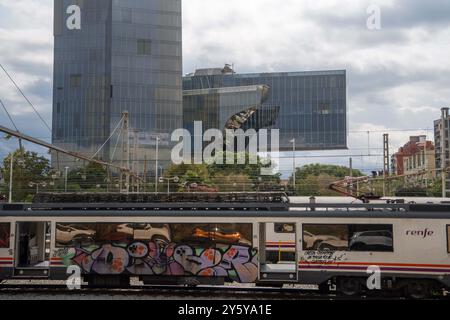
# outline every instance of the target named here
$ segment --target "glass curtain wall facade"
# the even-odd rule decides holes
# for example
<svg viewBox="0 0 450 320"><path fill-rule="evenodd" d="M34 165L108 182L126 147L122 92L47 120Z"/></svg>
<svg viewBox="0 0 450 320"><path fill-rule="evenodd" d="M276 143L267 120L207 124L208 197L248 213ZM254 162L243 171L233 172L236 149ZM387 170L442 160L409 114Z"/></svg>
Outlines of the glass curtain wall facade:
<svg viewBox="0 0 450 320"><path fill-rule="evenodd" d="M214 89L189 90L183 91L183 124L193 135L194 121L202 121L203 131L211 129L218 129L222 131L226 129L239 129L244 127L245 123L251 119L267 98L268 86L258 85L260 86L254 86L234 87Z"/></svg>
<svg viewBox="0 0 450 320"><path fill-rule="evenodd" d="M261 115L259 112L262 105L267 98L269 88L264 85L249 86L233 87L209 89L189 90L183 91L183 126L191 133L191 145L195 147L195 122L201 122L201 128L204 134L208 129L217 129L223 132L224 141L224 151L232 141L227 140L225 129L236 130L243 129L245 132L248 128L259 129L254 127L256 121ZM203 149L194 148L194 153L202 155ZM210 142L203 142L204 149ZM233 141L236 149L237 140ZM244 141L248 145L248 138Z"/></svg>
<svg viewBox="0 0 450 320"><path fill-rule="evenodd" d="M133 163L143 165L144 159L154 159L156 140L160 136L160 150L159 157L162 161L169 160L170 135L172 131L182 126L182 59L181 0L55 0L55 24L54 29L55 39L53 125L53 143L67 149L92 156L108 138L120 120L124 111L129 111L130 139L131 146L138 145L132 151L131 159ZM123 160L123 153L116 152L112 160L112 154L118 137L114 136L98 156L107 161ZM70 17L69 10L73 5L80 7L81 24L79 29L70 29L67 22ZM69 159L60 158L52 157L54 167L68 165ZM136 145L134 139L139 139Z"/></svg>
<svg viewBox="0 0 450 320"><path fill-rule="evenodd" d="M346 84L346 71L330 71L308 72L280 73L237 74L232 71L223 69L204 69L183 78L183 90L189 90L211 88L230 87L256 85L267 85L269 89L268 99L263 103L260 113L274 114L274 107L280 108L275 122L267 121L267 117L261 116L256 118L255 126L261 128L275 128L280 129L280 150L292 150L291 139L296 138L296 149L301 150L347 149Z"/></svg>

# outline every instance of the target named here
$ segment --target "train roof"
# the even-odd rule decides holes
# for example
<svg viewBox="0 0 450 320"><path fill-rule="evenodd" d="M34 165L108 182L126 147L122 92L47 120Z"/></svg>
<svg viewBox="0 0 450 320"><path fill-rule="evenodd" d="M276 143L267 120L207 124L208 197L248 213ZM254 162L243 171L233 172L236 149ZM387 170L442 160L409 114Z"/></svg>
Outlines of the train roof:
<svg viewBox="0 0 450 320"><path fill-rule="evenodd" d="M204 202L209 203L219 202L228 203L248 203L252 202L265 203L289 203L289 196L284 192L189 192L171 193L167 194L163 193L115 193L111 192L99 193L86 192L66 193L47 192L45 193L39 193L34 197L33 202L38 204L49 203L115 203L129 204L132 203L138 204L157 203L178 203L193 202L200 203Z"/></svg>
<svg viewBox="0 0 450 320"><path fill-rule="evenodd" d="M175 207L171 204L78 204L0 204L0 217L12 216L19 217L128 217L189 217L234 218L238 217L261 218L309 218L313 217L344 218L372 218L395 219L399 218L412 219L450 219L450 205L404 204L290 204L286 207L280 207L275 204L268 204L264 207L259 204L205 204L191 203L179 204Z"/></svg>

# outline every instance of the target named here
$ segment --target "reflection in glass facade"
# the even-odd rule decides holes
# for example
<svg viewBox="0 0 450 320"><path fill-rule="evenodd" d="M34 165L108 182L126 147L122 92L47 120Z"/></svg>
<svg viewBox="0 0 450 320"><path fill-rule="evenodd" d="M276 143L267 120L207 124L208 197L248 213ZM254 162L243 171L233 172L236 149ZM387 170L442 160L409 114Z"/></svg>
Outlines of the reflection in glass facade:
<svg viewBox="0 0 450 320"><path fill-rule="evenodd" d="M93 155L111 134L121 117L123 111L129 111L131 132L137 132L132 137L138 137L140 146L135 159L153 159L157 135L161 137L160 148L160 157L169 159L169 139L172 131L182 126L182 106L181 83L182 63L181 0L55 0L55 23L54 28L55 38L53 124L53 143L66 149ZM78 5L81 10L81 29L68 30L67 19L71 16L65 12L72 5ZM114 137L98 157L109 161L116 138ZM60 167L68 164L60 155L58 163L53 156L53 165Z"/></svg>
<svg viewBox="0 0 450 320"><path fill-rule="evenodd" d="M280 150L292 150L291 139L296 138L296 146L298 150L312 150L343 149L347 148L346 97L346 71L295 72L287 73L236 74L231 69L224 69L208 69L198 70L194 73L183 78L183 90L190 90L214 88L259 85L265 85L269 87L269 94L260 111L260 116L256 118L255 127L280 129ZM268 121L267 117L261 116L265 112L273 115L274 107L279 107L279 113L275 123Z"/></svg>
<svg viewBox="0 0 450 320"><path fill-rule="evenodd" d="M262 85L256 85L254 86L249 86L209 89L191 90L183 91L183 120L184 128L188 129L193 135L194 121L203 121L203 130L214 129L224 130L227 129L243 129L247 122L255 118L257 112L267 98L269 87Z"/></svg>
<svg viewBox="0 0 450 320"><path fill-rule="evenodd" d="M189 131L191 135L191 145L195 145L195 122L201 122L203 133L210 129L217 129L223 132L224 137L226 137L225 130L228 129L235 131L241 129L245 131L249 129L253 129L258 130L267 126L268 123L275 123L279 113L279 107L269 108L262 110L262 105L267 99L269 91L269 87L264 85L255 85L251 86L227 87L207 89L189 90L183 90L183 127ZM202 154L203 150L194 148L196 153ZM224 146L234 142L225 140ZM204 142L203 147L204 149L210 142ZM262 128L259 126L265 124Z"/></svg>

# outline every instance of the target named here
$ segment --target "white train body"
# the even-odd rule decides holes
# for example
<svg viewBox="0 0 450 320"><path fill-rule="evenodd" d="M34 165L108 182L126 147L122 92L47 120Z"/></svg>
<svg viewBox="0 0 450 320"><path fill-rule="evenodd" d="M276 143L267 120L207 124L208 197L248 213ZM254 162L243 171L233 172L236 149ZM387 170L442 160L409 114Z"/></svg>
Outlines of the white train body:
<svg viewBox="0 0 450 320"><path fill-rule="evenodd" d="M412 210L348 211L194 211L98 210L68 211L12 210L6 209L0 210L0 274L2 278L34 278L67 279L69 266L79 266L85 279L95 282L99 278L127 280L131 276L137 276L147 283L166 283L173 280L178 284L196 280L200 283L214 284L226 281L278 285L290 283L322 285L330 281L337 284L350 278L364 286L371 273L379 271L384 288L419 288L422 284L435 288L450 288L450 212L448 207L431 207L427 212L423 206Z"/></svg>

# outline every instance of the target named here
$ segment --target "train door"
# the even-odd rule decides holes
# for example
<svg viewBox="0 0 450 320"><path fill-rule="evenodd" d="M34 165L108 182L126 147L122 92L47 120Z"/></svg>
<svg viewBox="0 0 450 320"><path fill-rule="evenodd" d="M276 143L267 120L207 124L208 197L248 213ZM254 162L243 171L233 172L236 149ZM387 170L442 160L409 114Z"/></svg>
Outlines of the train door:
<svg viewBox="0 0 450 320"><path fill-rule="evenodd" d="M14 259L13 254L14 238L14 233L11 228L11 222L1 222L0 225L0 279L8 278L11 277Z"/></svg>
<svg viewBox="0 0 450 320"><path fill-rule="evenodd" d="M40 222L17 222L16 226L15 262L14 277L48 277L49 273L50 261L50 222Z"/></svg>
<svg viewBox="0 0 450 320"><path fill-rule="evenodd" d="M265 222L258 225L259 253L259 281L272 283L277 282L283 283L288 282L298 282L298 252L297 248L298 242L297 227L295 223L269 223ZM290 232L278 233L276 232L281 224Z"/></svg>

